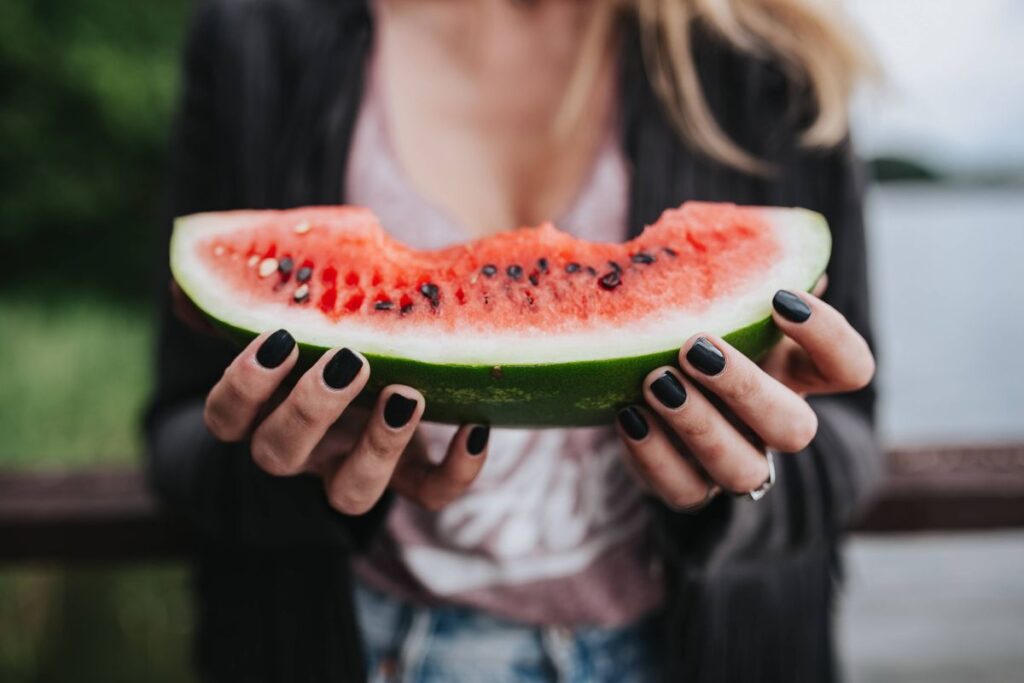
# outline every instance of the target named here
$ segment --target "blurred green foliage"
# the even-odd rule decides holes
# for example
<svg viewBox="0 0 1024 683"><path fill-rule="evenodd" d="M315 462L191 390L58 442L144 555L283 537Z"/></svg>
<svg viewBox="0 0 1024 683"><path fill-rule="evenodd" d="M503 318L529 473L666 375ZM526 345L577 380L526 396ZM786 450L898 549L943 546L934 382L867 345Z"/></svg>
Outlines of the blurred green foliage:
<svg viewBox="0 0 1024 683"><path fill-rule="evenodd" d="M22 257L8 260L0 275L0 286L31 283L39 287L88 288L127 302L141 302L151 290L147 273L152 267L169 126L176 92L181 42L191 2L184 0L20 0L0 3L0 81L3 95L0 110L0 251Z"/></svg>
<svg viewBox="0 0 1024 683"><path fill-rule="evenodd" d="M0 468L131 462L141 450L139 420L150 385L151 312L149 306L159 229L160 202L184 30L191 4L189 0L16 0L0 3L0 252L6 256L0 282ZM29 566L0 570L0 682L49 682L188 681L191 622L186 568L125 566L68 568Z"/></svg>
<svg viewBox="0 0 1024 683"><path fill-rule="evenodd" d="M141 450L139 422L150 383L151 316L146 312L92 296L50 301L17 293L0 299L0 321L16 334L0 334L0 462L0 466L45 466L126 463L137 457Z"/></svg>
<svg viewBox="0 0 1024 683"><path fill-rule="evenodd" d="M0 679L6 683L138 683L186 683L192 679L188 654L191 631L191 605L187 591L187 573L182 567L112 567L90 566L67 570L48 566L0 570Z"/></svg>

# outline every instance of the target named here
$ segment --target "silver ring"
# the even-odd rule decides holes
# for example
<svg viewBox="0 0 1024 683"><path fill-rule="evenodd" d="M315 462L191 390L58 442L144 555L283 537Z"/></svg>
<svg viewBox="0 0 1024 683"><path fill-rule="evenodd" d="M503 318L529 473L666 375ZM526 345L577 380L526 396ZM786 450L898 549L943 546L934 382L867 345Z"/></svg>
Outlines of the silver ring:
<svg viewBox="0 0 1024 683"><path fill-rule="evenodd" d="M756 502L762 499L773 487L776 481L776 471L774 463L774 456L772 450L766 450L765 453L769 471L766 481L759 487L745 494L749 499Z"/></svg>

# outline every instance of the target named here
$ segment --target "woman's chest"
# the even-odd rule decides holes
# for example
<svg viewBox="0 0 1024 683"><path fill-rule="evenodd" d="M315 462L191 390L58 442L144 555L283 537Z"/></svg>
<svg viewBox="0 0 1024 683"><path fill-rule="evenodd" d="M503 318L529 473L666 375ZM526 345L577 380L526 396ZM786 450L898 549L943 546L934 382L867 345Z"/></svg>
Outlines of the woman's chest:
<svg viewBox="0 0 1024 683"><path fill-rule="evenodd" d="M585 113L569 128L557 126L575 66L573 48L553 47L543 32L551 26L493 28L489 18L460 18L465 28L456 50L446 38L446 30L404 15L381 3L371 73L374 95L380 101L381 121L392 155L412 189L456 220L466 232L478 235L554 219L563 214L587 178L609 124L612 96L612 72L601 72L586 98ZM547 21L557 25L558 16Z"/></svg>

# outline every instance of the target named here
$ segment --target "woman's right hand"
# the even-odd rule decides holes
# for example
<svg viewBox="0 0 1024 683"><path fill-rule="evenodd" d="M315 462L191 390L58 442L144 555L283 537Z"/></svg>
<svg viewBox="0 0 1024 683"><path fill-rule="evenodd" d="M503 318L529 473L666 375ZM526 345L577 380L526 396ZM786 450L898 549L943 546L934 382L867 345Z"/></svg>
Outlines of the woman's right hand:
<svg viewBox="0 0 1024 683"><path fill-rule="evenodd" d="M299 358L296 342L286 330L261 334L236 357L206 398L204 417L208 430L218 439L229 443L250 439L253 461L267 473L281 477L310 472L321 476L330 505L338 511L350 515L364 514L376 503L388 487L431 510L437 510L461 494L474 480L486 458L487 425L464 425L455 433L443 462L436 465L429 461L424 448L413 439L426 403L418 390L402 385L385 386L370 412L349 406L369 380L370 366L363 356L346 348L330 349L288 390L281 386Z"/></svg>

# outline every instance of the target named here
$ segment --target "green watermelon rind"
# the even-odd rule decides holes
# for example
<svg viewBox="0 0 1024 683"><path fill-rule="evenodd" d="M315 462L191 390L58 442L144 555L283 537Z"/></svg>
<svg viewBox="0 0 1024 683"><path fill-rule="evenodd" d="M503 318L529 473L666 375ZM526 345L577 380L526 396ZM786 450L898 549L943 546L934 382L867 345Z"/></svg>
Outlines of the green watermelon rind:
<svg viewBox="0 0 1024 683"><path fill-rule="evenodd" d="M536 427L598 426L610 423L618 409L630 403L642 402L642 381L651 370L668 365L678 367L678 348L632 357L550 364L493 366L436 364L364 353L370 365L371 377L360 398L365 405L385 386L398 383L414 387L424 395L426 402L424 420L451 424L482 423L512 427ZM782 336L769 316L722 337L748 357L758 358L768 351ZM258 335L211 317L212 322L239 346L244 346ZM297 371L309 368L328 348L299 342L300 359Z"/></svg>
<svg viewBox="0 0 1024 683"><path fill-rule="evenodd" d="M367 406L384 386L398 384L414 387L424 395L427 404L423 420L444 423L484 423L497 426L533 428L598 426L612 423L617 410L630 403L643 403L642 382L649 372L661 366L678 366L679 346L661 351L626 357L536 364L458 364L434 363L364 352L371 369L370 379L358 402ZM752 359L758 360L780 340L781 334L767 309L767 314L754 322L721 335L727 342ZM242 347L259 334L236 326L204 310L183 279L178 276L178 282L207 318L231 340ZM300 359L293 376L311 366L329 348L304 342L299 337ZM809 292L824 272L831 240L823 239L823 253L814 255L821 260L813 278L801 286ZM822 216L815 214L818 220L807 222L828 234L828 227Z"/></svg>

